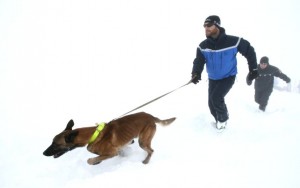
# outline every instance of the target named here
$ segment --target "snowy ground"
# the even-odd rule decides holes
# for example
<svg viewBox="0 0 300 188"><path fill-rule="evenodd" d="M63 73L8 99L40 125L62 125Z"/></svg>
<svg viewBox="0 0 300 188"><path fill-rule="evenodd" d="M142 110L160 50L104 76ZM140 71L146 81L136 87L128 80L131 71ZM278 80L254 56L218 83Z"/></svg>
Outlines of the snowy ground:
<svg viewBox="0 0 300 188"><path fill-rule="evenodd" d="M286 40L286 29L299 34L299 24L294 24L294 20L298 13L299 4L293 1L282 3L272 1L255 3L251 1L251 7L245 6L238 1L214 2L220 6L210 8L198 0L192 1L153 1L146 3L138 0L126 1L96 1L54 0L50 1L30 0L2 0L0 4L0 122L1 129L0 138L1 157L0 166L0 188L36 188L129 187L228 188L283 188L300 188L300 141L299 112L300 96L298 92L299 74L299 64L296 56L298 48L292 46L299 43L299 35L294 35L292 40ZM265 113L258 111L258 106L254 102L254 88L246 85L247 64L242 56L238 54L239 66L239 73L235 84L226 99L230 115L227 131L218 134L211 124L213 120L208 110L206 72L203 73L203 80L197 85L191 84L137 111L144 111L163 119L176 116L177 120L168 127L158 127L152 145L155 151L149 165L141 164L146 154L135 143L124 149L125 156L109 159L96 166L91 166L86 163L88 158L94 156L84 148L74 150L57 159L43 156L43 152L51 143L53 136L62 131L70 119L74 120L75 128L93 125L97 122L108 121L118 117L132 109L188 82L197 45L204 37L202 22L209 14L219 14L228 33L243 36L255 46L258 58L264 55L269 56L271 61L292 79L291 92L274 90ZM235 5L233 12L223 8L229 5ZM286 87L285 83L281 83L281 87Z"/></svg>
<svg viewBox="0 0 300 188"><path fill-rule="evenodd" d="M107 160L96 166L90 166L85 162L89 157L94 156L82 148L72 151L57 159L44 157L42 153L51 142L52 136L63 129L68 120L63 121L47 120L40 122L38 126L27 129L28 123L18 122L17 117L12 127L4 127L11 132L2 131L1 142L2 153L1 168L1 187L86 187L98 185L109 187L209 187L299 187L300 163L299 135L300 131L298 124L299 107L294 105L300 102L299 94L284 92L274 91L269 107L265 113L258 112L256 105L251 101L252 93L241 95L237 92L239 83L235 86L228 98L228 106L230 110L230 118L228 129L222 133L218 133L211 125L212 119L208 112L205 95L201 95L205 83L196 86L190 85L142 109L161 118L168 118L176 115L178 119L168 127L159 127L153 141L154 154L149 164L145 165L141 163L146 153L138 147L136 143L124 149L125 156ZM84 126L76 123L76 119L81 119L74 117L75 127ZM89 120L91 126L96 120ZM245 92L250 89L245 87ZM57 122L53 126L51 122Z"/></svg>

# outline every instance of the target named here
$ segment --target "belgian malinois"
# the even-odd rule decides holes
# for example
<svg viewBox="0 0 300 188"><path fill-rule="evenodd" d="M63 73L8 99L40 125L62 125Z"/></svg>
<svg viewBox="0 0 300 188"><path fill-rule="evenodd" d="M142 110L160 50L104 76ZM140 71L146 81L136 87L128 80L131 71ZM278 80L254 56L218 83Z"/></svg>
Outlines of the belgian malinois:
<svg viewBox="0 0 300 188"><path fill-rule="evenodd" d="M173 118L162 120L144 112L128 115L111 121L105 125L101 132L96 126L79 128L72 130L74 124L73 119L69 121L64 131L55 136L52 143L43 153L46 156L52 156L57 158L69 151L78 147L83 147L87 145L87 150L100 156L88 159L88 164L93 165L98 164L104 160L118 155L121 148L133 141L133 139L138 137L138 142L140 147L147 152L147 156L143 161L144 165L148 163L154 150L151 147L151 141L156 131L156 123L158 123L165 126L170 124L177 118ZM95 139L91 139L97 131L99 135Z"/></svg>

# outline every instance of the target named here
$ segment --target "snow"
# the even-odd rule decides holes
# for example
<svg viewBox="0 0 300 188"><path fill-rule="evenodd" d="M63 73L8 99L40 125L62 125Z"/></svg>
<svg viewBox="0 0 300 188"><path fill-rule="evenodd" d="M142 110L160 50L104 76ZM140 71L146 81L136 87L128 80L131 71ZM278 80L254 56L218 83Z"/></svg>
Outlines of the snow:
<svg viewBox="0 0 300 188"><path fill-rule="evenodd" d="M290 32L299 33L299 24L294 24L294 19L298 17L299 3L292 0L283 2L277 1L252 2L246 6L238 1L215 1L216 6L197 1L168 1L164 0L147 2L135 0L126 1L114 0L107 2L102 1L54 0L50 1L28 0L2 0L0 4L0 122L1 129L0 144L1 151L0 174L0 187L6 188L19 187L30 188L107 187L181 187L232 188L283 187L296 188L300 186L300 144L299 110L300 98L298 84L300 79L298 74L297 49L294 45L299 43L299 36L294 34L292 39L288 40ZM241 36L250 41L256 49L258 59L264 55L270 56L270 63L278 67L293 80L286 91L286 84L281 82L271 95L266 112L260 112L254 101L254 88L246 85L247 63L242 56L238 55L239 72L236 82L225 100L230 114L227 130L219 134L212 126L213 119L209 112L207 101L207 79L204 71L202 80L198 85L190 84L136 111L144 111L162 119L177 117L176 121L167 127L157 126L157 131L152 143L155 151L148 165L141 164L146 154L138 146L137 142L123 149L123 155L105 161L95 166L87 165L87 159L94 156L84 148L75 149L56 159L42 155L43 151L50 145L54 136L63 130L70 119L74 120L75 124L74 128L90 126L97 122L107 122L151 100L183 85L188 82L196 47L204 37L202 22L209 14L218 14L228 34Z"/></svg>

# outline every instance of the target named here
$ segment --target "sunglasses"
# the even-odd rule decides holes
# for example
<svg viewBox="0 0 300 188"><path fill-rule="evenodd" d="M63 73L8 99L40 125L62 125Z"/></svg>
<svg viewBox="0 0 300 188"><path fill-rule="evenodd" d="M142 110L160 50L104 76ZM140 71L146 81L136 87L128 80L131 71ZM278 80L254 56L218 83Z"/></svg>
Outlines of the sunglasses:
<svg viewBox="0 0 300 188"><path fill-rule="evenodd" d="M211 23L206 23L202 26L205 28L206 27L211 27L215 24Z"/></svg>

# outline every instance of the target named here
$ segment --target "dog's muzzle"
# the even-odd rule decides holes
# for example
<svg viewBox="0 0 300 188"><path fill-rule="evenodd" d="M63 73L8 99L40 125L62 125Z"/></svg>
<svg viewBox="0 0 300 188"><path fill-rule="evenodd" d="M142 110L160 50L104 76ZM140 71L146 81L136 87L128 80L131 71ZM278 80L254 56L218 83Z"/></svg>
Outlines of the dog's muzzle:
<svg viewBox="0 0 300 188"><path fill-rule="evenodd" d="M63 148L57 149L57 147L53 145L49 146L43 153L43 155L48 156L54 156L52 157L57 158L61 156L67 152L72 150L76 147L75 146L73 147Z"/></svg>

